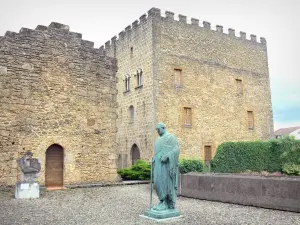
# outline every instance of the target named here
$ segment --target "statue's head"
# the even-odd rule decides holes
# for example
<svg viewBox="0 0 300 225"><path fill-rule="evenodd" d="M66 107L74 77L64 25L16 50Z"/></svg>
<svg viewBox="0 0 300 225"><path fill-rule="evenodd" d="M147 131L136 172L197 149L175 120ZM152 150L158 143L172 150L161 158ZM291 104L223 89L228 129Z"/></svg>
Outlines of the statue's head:
<svg viewBox="0 0 300 225"><path fill-rule="evenodd" d="M156 125L156 129L159 135L162 136L166 131L166 125L163 123L161 122Z"/></svg>
<svg viewBox="0 0 300 225"><path fill-rule="evenodd" d="M33 153L28 151L28 152L25 153L25 158L28 159L32 158L33 154Z"/></svg>

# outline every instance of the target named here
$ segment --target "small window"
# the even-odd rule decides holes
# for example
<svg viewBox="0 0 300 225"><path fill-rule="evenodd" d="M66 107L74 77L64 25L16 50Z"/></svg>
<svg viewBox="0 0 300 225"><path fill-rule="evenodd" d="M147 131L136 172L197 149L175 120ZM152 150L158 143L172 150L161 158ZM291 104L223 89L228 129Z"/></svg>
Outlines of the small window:
<svg viewBox="0 0 300 225"><path fill-rule="evenodd" d="M133 55L133 47L130 47L130 56L132 59Z"/></svg>
<svg viewBox="0 0 300 225"><path fill-rule="evenodd" d="M209 167L210 169L210 163L212 159L212 147L210 146L204 146L204 158L205 166Z"/></svg>
<svg viewBox="0 0 300 225"><path fill-rule="evenodd" d="M182 85L182 70L180 69L174 69L175 83L175 87L181 87Z"/></svg>
<svg viewBox="0 0 300 225"><path fill-rule="evenodd" d="M191 108L185 107L184 108L184 125L187 126L191 126L192 124L192 112Z"/></svg>
<svg viewBox="0 0 300 225"><path fill-rule="evenodd" d="M143 84L143 73L142 69L138 69L137 72L136 77L137 75L137 87L141 87Z"/></svg>
<svg viewBox="0 0 300 225"><path fill-rule="evenodd" d="M240 79L236 79L236 92L237 96L239 96L243 95L243 87L242 80Z"/></svg>
<svg viewBox="0 0 300 225"><path fill-rule="evenodd" d="M131 76L127 75L126 74L124 82L125 86L125 92L129 92L130 90L130 77Z"/></svg>
<svg viewBox="0 0 300 225"><path fill-rule="evenodd" d="M130 122L133 122L134 120L134 107L131 105L129 108L129 112Z"/></svg>
<svg viewBox="0 0 300 225"><path fill-rule="evenodd" d="M254 129L254 116L253 111L247 111L248 121L248 129L250 130Z"/></svg>

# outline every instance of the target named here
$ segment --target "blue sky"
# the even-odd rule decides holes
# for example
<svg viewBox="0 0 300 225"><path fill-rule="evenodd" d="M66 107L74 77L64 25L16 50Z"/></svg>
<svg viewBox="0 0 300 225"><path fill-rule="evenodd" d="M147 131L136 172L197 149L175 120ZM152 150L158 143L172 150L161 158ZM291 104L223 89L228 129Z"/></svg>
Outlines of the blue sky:
<svg viewBox="0 0 300 225"><path fill-rule="evenodd" d="M138 0L113 0L109 1L91 0L80 1L76 0L14 0L6 1L2 0L0 4L0 36L4 35L7 30L18 32L22 26L33 29L38 25L48 25L53 21L69 25L71 30L82 33L84 39L94 41L97 48L117 34L152 7L157 7L163 11L168 10L173 12L177 15L182 14L187 16L188 20L192 17L211 22L212 27L218 24L224 26L224 30L234 28L237 34L241 31L245 31L248 35L255 34L259 37L265 37L267 41L272 100L275 129L292 126L300 126L300 77L298 65L300 61L300 13L300 1L296 0L220 0L165 1L161 0L144 1Z"/></svg>

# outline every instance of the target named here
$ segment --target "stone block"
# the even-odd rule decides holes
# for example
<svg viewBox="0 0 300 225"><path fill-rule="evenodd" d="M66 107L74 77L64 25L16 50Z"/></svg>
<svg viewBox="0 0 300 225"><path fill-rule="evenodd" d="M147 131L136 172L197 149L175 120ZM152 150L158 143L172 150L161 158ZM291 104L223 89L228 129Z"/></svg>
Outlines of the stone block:
<svg viewBox="0 0 300 225"><path fill-rule="evenodd" d="M26 199L35 198L39 198L39 184L37 183L17 183L15 190L15 198L18 199Z"/></svg>
<svg viewBox="0 0 300 225"><path fill-rule="evenodd" d="M7 67L3 66L0 66L0 75L6 75L7 73Z"/></svg>

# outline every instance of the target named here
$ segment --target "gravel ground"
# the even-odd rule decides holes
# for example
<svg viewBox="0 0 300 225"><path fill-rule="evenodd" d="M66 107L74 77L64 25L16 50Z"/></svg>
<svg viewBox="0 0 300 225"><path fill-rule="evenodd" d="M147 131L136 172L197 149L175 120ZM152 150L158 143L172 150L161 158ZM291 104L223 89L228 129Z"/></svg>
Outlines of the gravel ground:
<svg viewBox="0 0 300 225"><path fill-rule="evenodd" d="M26 224L30 225L75 224L91 225L98 224L156 224L156 222L139 217L149 205L149 185L142 184L140 185L128 185L104 187L84 188L50 191L42 191L40 198L29 200L15 199L12 197L13 193L0 191L0 225L17 225ZM263 224L282 225L286 224L293 225L300 224L300 213L296 213L252 207L216 202L198 200L189 198L179 197L177 203L177 207L185 217L177 221L169 222L167 224ZM157 203L155 194L153 203Z"/></svg>

